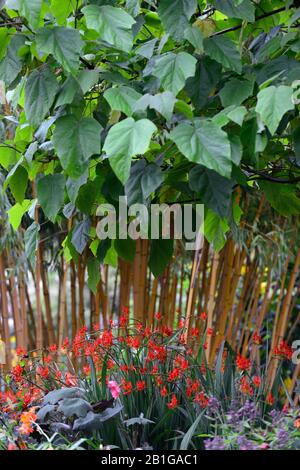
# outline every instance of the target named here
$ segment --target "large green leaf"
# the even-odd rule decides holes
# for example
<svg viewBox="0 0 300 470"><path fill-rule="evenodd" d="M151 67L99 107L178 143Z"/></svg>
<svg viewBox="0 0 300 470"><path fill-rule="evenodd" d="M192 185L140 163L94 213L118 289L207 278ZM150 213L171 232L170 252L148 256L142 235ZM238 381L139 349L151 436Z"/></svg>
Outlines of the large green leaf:
<svg viewBox="0 0 300 470"><path fill-rule="evenodd" d="M36 29L39 25L41 17L41 12L43 0L20 0L20 10L22 15L25 16L29 23L32 28Z"/></svg>
<svg viewBox="0 0 300 470"><path fill-rule="evenodd" d="M54 222L55 219L64 202L64 198L65 180L63 174L55 174L51 175L47 175L38 180L37 185L37 192L38 200L45 214L48 218Z"/></svg>
<svg viewBox="0 0 300 470"><path fill-rule="evenodd" d="M72 178L77 178L83 174L88 165L89 158L94 154L99 154L100 150L101 142L100 138L101 126L95 119L86 117L78 119L73 115L68 115L60 118L56 121L56 126L53 135L53 143L63 167Z"/></svg>
<svg viewBox="0 0 300 470"><path fill-rule="evenodd" d="M185 29L188 27L190 18L194 14L197 7L197 0L174 0L170 2L170 0L160 0L158 8L158 13L167 32L171 35L176 39L182 39L184 34Z"/></svg>
<svg viewBox="0 0 300 470"><path fill-rule="evenodd" d="M289 216L296 215L300 213L300 199L297 195L295 186L291 184L285 184L275 183L265 181L261 181L260 186L264 191L267 199L271 206L282 215Z"/></svg>
<svg viewBox="0 0 300 470"><path fill-rule="evenodd" d="M50 109L54 101L58 88L58 84L54 74L50 70L47 66L34 70L30 75L26 83L25 90L25 112L28 120L31 125L36 126L40 124Z"/></svg>
<svg viewBox="0 0 300 470"><path fill-rule="evenodd" d="M255 20L255 5L249 0L242 0L238 2L238 4L236 0L213 0L212 2L215 7L226 15L230 18L238 18L252 22Z"/></svg>
<svg viewBox="0 0 300 470"><path fill-rule="evenodd" d="M11 190L14 197L17 202L22 203L24 199L27 186L28 182L28 175L27 171L23 166L19 165L15 170L11 176L6 178L9 180L9 185Z"/></svg>
<svg viewBox="0 0 300 470"><path fill-rule="evenodd" d="M245 100L252 95L254 86L254 81L250 79L251 80L245 79L241 80L237 78L233 78L225 83L224 87L220 91L220 96L223 107L227 107L233 105L238 106Z"/></svg>
<svg viewBox="0 0 300 470"><path fill-rule="evenodd" d="M231 204L231 197L233 182L228 179L223 177L214 171L206 168L200 165L198 165L192 169L189 174L189 184L191 189L199 194L201 201L221 217L228 217Z"/></svg>
<svg viewBox="0 0 300 470"><path fill-rule="evenodd" d="M79 58L84 44L81 38L78 30L56 26L52 28L45 28L39 29L36 38L37 49L44 54L52 54L55 59L63 66L66 71L75 74L79 67Z"/></svg>
<svg viewBox="0 0 300 470"><path fill-rule="evenodd" d="M205 52L213 59L220 63L225 69L233 70L240 74L242 71L242 65L240 55L236 46L229 38L222 36L213 36L215 37L206 38L203 43Z"/></svg>
<svg viewBox="0 0 300 470"><path fill-rule="evenodd" d="M155 125L148 119L143 119L136 121L130 117L116 124L110 129L105 141L103 149L106 153L108 155L111 166L116 175L122 183L126 182L129 176L131 163L131 157L144 154L148 149L152 135L157 129Z"/></svg>
<svg viewBox="0 0 300 470"><path fill-rule="evenodd" d="M13 206L7 211L9 219L9 221L12 226L14 230L17 230L21 223L23 215L28 211L33 201L26 199L21 202L23 203L17 203Z"/></svg>
<svg viewBox="0 0 300 470"><path fill-rule="evenodd" d="M121 50L129 53L133 44L133 37L131 29L135 21L130 15L123 10L109 5L97 6L99 5L90 5L83 8L82 10L86 19L88 28L92 29L97 31L101 39Z"/></svg>
<svg viewBox="0 0 300 470"><path fill-rule="evenodd" d="M175 96L184 87L186 79L193 76L195 74L196 64L196 59L191 55L185 52L180 52L177 54L169 52L156 59L152 73L152 75L160 79L160 83L164 90L168 90L174 93Z"/></svg>
<svg viewBox="0 0 300 470"><path fill-rule="evenodd" d="M225 244L226 240L226 234L229 230L229 226L227 222L226 218L222 218L218 216L215 212L210 209L208 209L204 222L204 232L205 236L209 242L213 245L214 249L217 251L221 250Z"/></svg>
<svg viewBox="0 0 300 470"><path fill-rule="evenodd" d="M202 108L206 105L209 98L219 81L221 77L222 67L219 63L206 56L199 60L196 67L196 71L195 76L190 78L187 80L185 88L193 103L196 108Z"/></svg>
<svg viewBox="0 0 300 470"><path fill-rule="evenodd" d="M292 100L293 90L292 88L287 86L282 85L277 87L275 86L270 86L260 91L257 96L258 100L257 99L256 111L260 116L263 122L268 128L272 135L277 129L281 119L286 112L290 110L294 109L294 104Z"/></svg>
<svg viewBox="0 0 300 470"><path fill-rule="evenodd" d="M90 256L87 263L88 279L88 286L93 293L96 294L97 290L97 286L100 280L100 263L96 257Z"/></svg>
<svg viewBox="0 0 300 470"><path fill-rule="evenodd" d="M159 93L154 96L148 93L144 95L134 104L133 109L134 112L145 111L148 107L154 109L164 117L167 121L171 120L175 103L176 103L176 99L173 93L168 91L164 91L166 92Z"/></svg>
<svg viewBox="0 0 300 470"><path fill-rule="evenodd" d="M132 238L128 238L126 239L119 239L115 240L114 246L117 252L119 257L120 257L126 261L131 262L135 261L134 260L136 249L136 241L131 239Z"/></svg>
<svg viewBox="0 0 300 470"><path fill-rule="evenodd" d="M9 29L5 27L1 27L3 28L0 28L0 60L2 60L6 53L7 49L7 47L11 38L10 37L9 33Z"/></svg>
<svg viewBox="0 0 300 470"><path fill-rule="evenodd" d="M162 239L155 240L151 240L151 245L149 261L149 266L152 273L155 277L161 275L168 264L171 261L173 253L173 247L174 243L173 240Z"/></svg>
<svg viewBox="0 0 300 470"><path fill-rule="evenodd" d="M162 184L163 180L163 176L161 171L159 167L154 163L150 163L150 164L146 166L142 176L141 183L142 190L144 198L147 199L150 195L152 193Z"/></svg>
<svg viewBox="0 0 300 470"><path fill-rule="evenodd" d="M5 84L10 85L16 78L20 72L22 68L22 60L18 53L19 49L23 46L26 38L22 35L16 34L12 38L7 48L6 54L3 58L0 63L0 80L4 80Z"/></svg>
<svg viewBox="0 0 300 470"><path fill-rule="evenodd" d="M39 234L40 226L37 222L33 222L26 230L24 235L25 253L32 266L34 267L36 262L36 253L38 246Z"/></svg>
<svg viewBox="0 0 300 470"><path fill-rule="evenodd" d="M142 95L133 89L133 88L121 85L107 89L104 94L105 99L107 100L112 110L117 110L122 112L128 116L131 116L133 113L133 108L135 104L139 99Z"/></svg>
<svg viewBox="0 0 300 470"><path fill-rule="evenodd" d="M227 134L213 122L202 120L198 120L192 124L182 123L177 126L171 131L170 136L171 140L174 141L181 153L190 161L201 164L225 177L230 178L232 166L231 159L231 152L230 143Z"/></svg>
<svg viewBox="0 0 300 470"><path fill-rule="evenodd" d="M82 254L89 240L90 223L90 219L89 218L85 218L85 219L78 223L74 228L72 234L72 243L76 250L79 254Z"/></svg>
<svg viewBox="0 0 300 470"><path fill-rule="evenodd" d="M196 26L190 26L185 30L184 37L194 46L195 50L199 53L203 53L203 41L204 37L203 34L200 29Z"/></svg>
<svg viewBox="0 0 300 470"><path fill-rule="evenodd" d="M50 8L51 12L55 17L57 19L57 23L60 25L65 25L66 21L66 20L69 15L73 10L73 6L71 1L51 0L51 4Z"/></svg>

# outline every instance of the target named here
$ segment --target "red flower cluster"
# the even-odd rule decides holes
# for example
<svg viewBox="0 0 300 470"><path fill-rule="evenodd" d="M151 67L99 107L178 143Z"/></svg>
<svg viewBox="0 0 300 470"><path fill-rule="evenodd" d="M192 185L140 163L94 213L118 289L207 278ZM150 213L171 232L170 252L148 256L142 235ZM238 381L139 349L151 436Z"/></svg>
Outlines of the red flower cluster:
<svg viewBox="0 0 300 470"><path fill-rule="evenodd" d="M246 371L250 369L251 365L251 361L248 359L244 357L239 354L238 355L236 359L236 365L238 369L242 371Z"/></svg>
<svg viewBox="0 0 300 470"><path fill-rule="evenodd" d="M274 355L276 356L280 356L281 358L291 360L293 353L293 351L286 341L282 340L281 340L277 347L275 347L274 351Z"/></svg>
<svg viewBox="0 0 300 470"><path fill-rule="evenodd" d="M252 339L254 344L259 345L263 344L262 343L262 337L256 332L254 332Z"/></svg>

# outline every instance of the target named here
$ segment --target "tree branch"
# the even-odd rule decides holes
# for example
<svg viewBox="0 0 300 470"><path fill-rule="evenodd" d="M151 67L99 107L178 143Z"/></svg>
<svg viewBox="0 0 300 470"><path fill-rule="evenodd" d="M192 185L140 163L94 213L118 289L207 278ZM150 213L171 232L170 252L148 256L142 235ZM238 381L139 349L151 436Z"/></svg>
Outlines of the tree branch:
<svg viewBox="0 0 300 470"><path fill-rule="evenodd" d="M255 19L255 22L268 17L276 14L286 10L286 7L282 7L270 12L268 12L259 16ZM221 35L226 33L235 31L241 29L242 25L242 23L239 23L241 24L222 30L217 32L212 35L212 37L215 36Z"/></svg>
<svg viewBox="0 0 300 470"><path fill-rule="evenodd" d="M81 56L80 58L80 62L84 64L89 70L93 70L94 69L94 65L91 64L83 58Z"/></svg>
<svg viewBox="0 0 300 470"><path fill-rule="evenodd" d="M245 169L247 172L252 174L254 176L250 176L251 180L264 180L276 183L285 184L290 184L300 182L300 176L292 178L286 179L277 178L269 175L261 171L257 170L253 170L247 167Z"/></svg>

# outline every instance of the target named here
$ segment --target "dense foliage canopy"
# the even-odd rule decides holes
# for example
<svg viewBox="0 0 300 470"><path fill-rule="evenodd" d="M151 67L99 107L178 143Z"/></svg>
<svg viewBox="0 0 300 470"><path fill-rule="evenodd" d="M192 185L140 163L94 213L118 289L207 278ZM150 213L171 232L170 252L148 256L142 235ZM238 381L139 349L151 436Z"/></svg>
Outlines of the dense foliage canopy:
<svg viewBox="0 0 300 470"><path fill-rule="evenodd" d="M131 241L100 243L96 237L94 219L98 203L105 202L116 204L119 195L127 195L129 203L200 201L205 204L205 235L217 250L223 247L227 232L238 223L241 215L239 200L244 191L261 191L274 209L284 216L297 215L300 210L298 193L300 158L300 123L298 114L300 36L298 22L300 11L292 1L248 0L211 1L193 0L8 0L0 2L0 99L4 109L0 124L1 140L0 161L6 176L4 186L13 202L8 215L13 229L17 230L24 214L29 214L25 240L26 253L33 262L42 218L34 217L35 208L40 206L46 219L65 227L68 218L73 220L63 245L67 260L74 258L88 245L97 262L115 263L117 254L129 260L135 255ZM172 255L172 241L163 240L163 246L156 242L150 258L150 267L155 274L160 273Z"/></svg>

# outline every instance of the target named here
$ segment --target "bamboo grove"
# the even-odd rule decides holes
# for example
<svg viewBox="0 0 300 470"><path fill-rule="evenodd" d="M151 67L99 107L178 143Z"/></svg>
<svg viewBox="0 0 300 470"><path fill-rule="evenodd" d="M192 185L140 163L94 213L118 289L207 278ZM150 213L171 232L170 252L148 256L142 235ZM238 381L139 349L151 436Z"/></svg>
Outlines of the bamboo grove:
<svg viewBox="0 0 300 470"><path fill-rule="evenodd" d="M205 311L209 332L206 345L206 359L213 368L217 350L224 341L234 352L268 365L268 382L271 389L281 364L273 354L281 339L290 342L299 336L299 269L300 259L298 217L300 210L299 189L299 34L297 2L206 1L79 1L73 2L10 0L0 3L0 83L1 233L0 277L1 291L0 335L5 344L5 369L10 369L16 347L37 351L54 343L62 344L66 336L73 338L84 324L106 330L128 308L132 321L152 327L158 314L167 328L181 327L188 338L201 338L201 314ZM103 202L114 204L124 193L130 202L161 203L202 202L205 206L205 237L201 249L187 253L181 240L119 240L104 242L96 238L97 205ZM289 370L289 387L292 392L300 371L299 366ZM194 339L193 346L196 355L200 344Z"/></svg>

